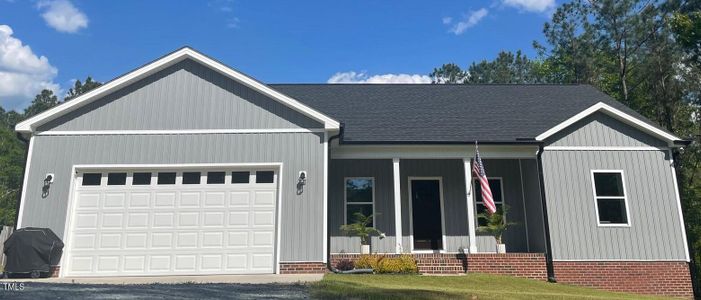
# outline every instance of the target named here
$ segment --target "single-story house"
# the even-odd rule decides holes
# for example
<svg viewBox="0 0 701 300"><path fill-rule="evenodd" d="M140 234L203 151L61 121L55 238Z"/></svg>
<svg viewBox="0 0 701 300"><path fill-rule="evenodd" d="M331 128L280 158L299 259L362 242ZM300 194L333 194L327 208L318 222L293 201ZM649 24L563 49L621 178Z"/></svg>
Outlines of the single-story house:
<svg viewBox="0 0 701 300"><path fill-rule="evenodd" d="M186 46L115 79L87 93L17 124L16 131L30 143L16 227L44 227L52 229L66 244L58 276L124 276L325 272L334 261L358 258L360 239L344 235L339 228L357 212L376 215L372 225L387 236L371 238L371 252L390 255L409 254L416 258L422 273L492 272L624 291L691 296L688 248L671 150L688 143L589 85L265 84ZM494 237L481 235L477 215L485 210L471 170L477 141L496 204L510 207L505 219L512 224L504 235L507 254L496 254Z"/></svg>

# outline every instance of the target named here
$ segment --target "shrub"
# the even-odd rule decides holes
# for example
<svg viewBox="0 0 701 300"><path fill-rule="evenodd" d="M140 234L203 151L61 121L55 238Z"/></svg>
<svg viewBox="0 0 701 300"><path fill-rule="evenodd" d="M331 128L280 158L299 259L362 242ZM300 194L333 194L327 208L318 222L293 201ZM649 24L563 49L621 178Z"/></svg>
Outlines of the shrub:
<svg viewBox="0 0 701 300"><path fill-rule="evenodd" d="M378 261L378 267L374 270L378 273L384 273L405 274L418 273L417 263L414 258L410 255L403 254L398 257L394 258L384 258Z"/></svg>
<svg viewBox="0 0 701 300"><path fill-rule="evenodd" d="M378 268L378 263L383 258L377 255L361 255L355 263L355 267L358 269L374 269L374 270Z"/></svg>
<svg viewBox="0 0 701 300"><path fill-rule="evenodd" d="M336 264L336 269L343 271L346 271L354 269L355 265L353 261L348 259L341 259L343 260L339 260Z"/></svg>

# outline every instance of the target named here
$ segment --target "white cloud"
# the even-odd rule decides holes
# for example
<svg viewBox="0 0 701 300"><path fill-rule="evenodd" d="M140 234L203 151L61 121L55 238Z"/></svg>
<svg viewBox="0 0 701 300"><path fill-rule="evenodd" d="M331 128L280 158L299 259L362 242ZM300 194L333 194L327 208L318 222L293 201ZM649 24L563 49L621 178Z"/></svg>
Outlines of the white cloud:
<svg viewBox="0 0 701 300"><path fill-rule="evenodd" d="M452 27L449 31L455 34L455 35L459 35L465 32L465 30L474 26L482 20L488 14L488 10L486 8L482 8L475 11L470 11L461 21L456 23Z"/></svg>
<svg viewBox="0 0 701 300"><path fill-rule="evenodd" d="M360 72L350 71L348 72L340 72L336 73L327 80L328 83L371 83L375 84L390 83L402 83L406 84L415 83L423 83L421 84L431 83L431 79L429 76L416 74L383 74L370 76L365 72Z"/></svg>
<svg viewBox="0 0 701 300"><path fill-rule="evenodd" d="M40 1L37 5L38 9L43 10L42 16L47 25L55 29L60 32L74 33L83 28L87 28L88 24L88 17L78 9L68 0L48 0L44 1Z"/></svg>
<svg viewBox="0 0 701 300"><path fill-rule="evenodd" d="M503 0L503 4L507 6L513 7L527 11L534 12L544 12L549 10L555 7L555 0Z"/></svg>
<svg viewBox="0 0 701 300"><path fill-rule="evenodd" d="M0 103L6 109L13 109L24 108L38 92L44 89L48 89L52 90L57 94L60 90L59 85L52 81L56 76L58 71L55 67L51 65L45 56L36 56L28 45L23 45L22 41L13 36L13 30L8 25L0 25Z"/></svg>
<svg viewBox="0 0 701 300"><path fill-rule="evenodd" d="M452 17L443 17L442 19L442 23L446 25L451 23L452 21Z"/></svg>

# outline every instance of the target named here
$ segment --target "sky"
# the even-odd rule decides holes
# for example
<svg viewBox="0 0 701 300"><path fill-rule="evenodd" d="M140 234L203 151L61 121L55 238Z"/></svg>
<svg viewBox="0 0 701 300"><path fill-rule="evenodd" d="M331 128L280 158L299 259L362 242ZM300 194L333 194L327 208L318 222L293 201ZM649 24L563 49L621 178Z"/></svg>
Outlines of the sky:
<svg viewBox="0 0 701 300"><path fill-rule="evenodd" d="M170 1L10 0L0 0L0 104L6 109L23 110L41 89L49 88L62 98L76 79L82 80L88 76L104 83L183 46L189 46L257 79L267 83L388 83L430 83L427 74L440 65L452 62L464 67L475 61L494 58L500 50L514 51L521 49L530 57L536 56L531 42L543 40L542 27L549 19L557 4L555 0L420 1L399 0L349 1L255 1L238 0Z"/></svg>

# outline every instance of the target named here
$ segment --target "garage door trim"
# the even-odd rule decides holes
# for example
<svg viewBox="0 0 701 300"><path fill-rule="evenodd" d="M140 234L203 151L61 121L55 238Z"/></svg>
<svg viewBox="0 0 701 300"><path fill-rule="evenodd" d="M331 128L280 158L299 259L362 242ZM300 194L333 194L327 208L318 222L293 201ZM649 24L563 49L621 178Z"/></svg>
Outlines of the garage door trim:
<svg viewBox="0 0 701 300"><path fill-rule="evenodd" d="M278 174L277 179L277 191L275 224L274 271L276 274L280 274L280 254L281 224L282 201L283 187L283 162L264 162L262 163L218 163L204 164L196 163L174 164L89 164L73 165L70 177L70 185L63 238L66 245L66 252L62 257L60 265L59 277L65 277L69 269L70 260L66 258L70 255L70 233L73 223L73 216L75 208L74 198L78 174L94 170L106 171L119 170L134 170L157 169L161 170L174 169L180 170L195 169L206 169L229 168L233 169L268 168L276 169Z"/></svg>

